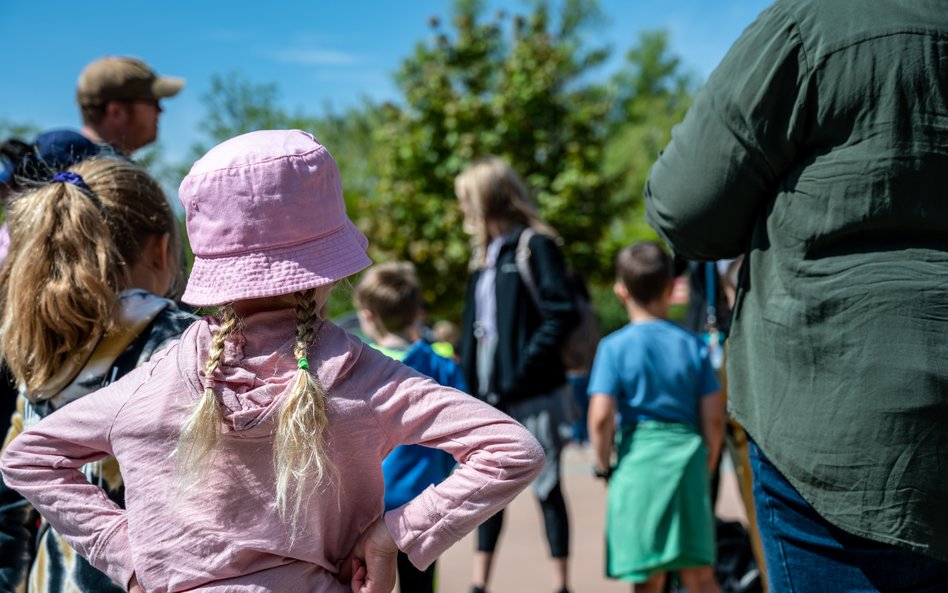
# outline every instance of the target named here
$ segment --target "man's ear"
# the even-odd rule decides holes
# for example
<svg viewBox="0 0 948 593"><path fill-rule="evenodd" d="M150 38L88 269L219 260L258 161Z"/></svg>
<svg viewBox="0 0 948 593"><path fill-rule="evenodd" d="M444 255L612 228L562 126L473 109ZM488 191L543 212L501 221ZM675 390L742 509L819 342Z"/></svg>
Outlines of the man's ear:
<svg viewBox="0 0 948 593"><path fill-rule="evenodd" d="M130 116L129 105L123 102L117 101L108 101L105 107L105 111L104 118L110 122L117 122L124 123Z"/></svg>
<svg viewBox="0 0 948 593"><path fill-rule="evenodd" d="M358 317L368 323L375 324L374 314L368 308L357 307L356 310Z"/></svg>
<svg viewBox="0 0 948 593"><path fill-rule="evenodd" d="M615 294L623 304L627 303L631 298L629 293L626 287L622 282L617 280L613 286L614 295Z"/></svg>

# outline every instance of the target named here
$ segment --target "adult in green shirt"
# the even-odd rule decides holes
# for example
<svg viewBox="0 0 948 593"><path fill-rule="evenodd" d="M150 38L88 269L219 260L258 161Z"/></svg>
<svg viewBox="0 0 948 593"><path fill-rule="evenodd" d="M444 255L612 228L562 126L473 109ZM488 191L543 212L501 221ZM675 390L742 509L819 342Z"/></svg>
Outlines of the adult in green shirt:
<svg viewBox="0 0 948 593"><path fill-rule="evenodd" d="M731 412L755 440L755 496L772 591L948 591L948 352L948 1L850 0L777 0L741 35L712 76L651 171L646 191L647 219L679 256L699 260L725 259L746 253L730 336L728 371Z"/></svg>

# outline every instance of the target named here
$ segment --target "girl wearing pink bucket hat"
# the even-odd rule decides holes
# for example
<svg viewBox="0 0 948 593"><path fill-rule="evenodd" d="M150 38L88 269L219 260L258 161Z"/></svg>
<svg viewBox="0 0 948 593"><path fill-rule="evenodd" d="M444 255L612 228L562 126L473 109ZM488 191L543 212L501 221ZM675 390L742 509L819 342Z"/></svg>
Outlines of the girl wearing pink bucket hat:
<svg viewBox="0 0 948 593"><path fill-rule="evenodd" d="M220 313L191 325L179 342L124 379L46 418L11 444L0 462L4 480L31 501L81 554L123 586L149 592L224 591L388 592L394 587L396 550L401 549L418 568L425 568L447 548L510 501L542 469L543 450L521 425L476 399L440 385L368 347L321 317L332 284L367 267L366 240L346 216L338 170L327 150L301 131L264 131L242 135L217 146L196 163L180 187L195 264L182 300L198 306L220 306ZM451 452L460 465L445 481L384 515L381 461L395 445L412 442ZM121 465L126 487L126 510L115 506L77 470L83 463L113 454Z"/></svg>

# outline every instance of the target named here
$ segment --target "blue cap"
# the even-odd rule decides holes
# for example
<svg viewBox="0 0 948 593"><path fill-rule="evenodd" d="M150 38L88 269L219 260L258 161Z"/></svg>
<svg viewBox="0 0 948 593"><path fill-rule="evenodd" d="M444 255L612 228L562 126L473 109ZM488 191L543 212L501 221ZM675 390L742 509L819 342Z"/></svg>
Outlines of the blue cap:
<svg viewBox="0 0 948 593"><path fill-rule="evenodd" d="M101 151L97 145L77 132L70 130L55 130L38 135L34 142L36 156L45 166L54 171L64 170L81 161L97 154Z"/></svg>
<svg viewBox="0 0 948 593"><path fill-rule="evenodd" d="M13 177L16 166L14 162L7 156L3 154L0 154L0 184L7 184Z"/></svg>

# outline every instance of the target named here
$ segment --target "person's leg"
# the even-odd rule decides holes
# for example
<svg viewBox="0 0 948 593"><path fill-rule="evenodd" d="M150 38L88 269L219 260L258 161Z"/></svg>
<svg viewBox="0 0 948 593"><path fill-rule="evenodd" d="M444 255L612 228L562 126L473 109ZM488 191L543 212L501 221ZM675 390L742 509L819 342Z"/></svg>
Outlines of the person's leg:
<svg viewBox="0 0 948 593"><path fill-rule="evenodd" d="M503 527L503 509L481 524L477 531L477 550L474 556L472 580L472 584L475 589L486 590L492 567L493 556Z"/></svg>
<svg viewBox="0 0 948 593"><path fill-rule="evenodd" d="M664 589L666 577L666 573L662 572L653 575L645 582L633 584L631 589L632 593L661 593Z"/></svg>
<svg viewBox="0 0 948 593"><path fill-rule="evenodd" d="M811 591L846 591L850 593L934 593L948 591L948 563L900 548L847 533L826 521L809 505L769 461L755 443L750 442L750 455L754 477L754 491L758 523L766 559L770 593L805 593Z"/></svg>
<svg viewBox="0 0 948 593"><path fill-rule="evenodd" d="M562 402L564 394L558 391L549 394L529 399L514 406L508 407L508 413L525 427L537 440L543 449L545 457L544 467L532 484L532 488L540 504L553 565L553 584L557 592L568 591L568 569L569 531L567 511L560 485L560 465L564 442L559 431L564 419Z"/></svg>
<svg viewBox="0 0 948 593"><path fill-rule="evenodd" d="M554 591L562 591L568 588L569 579L568 568L569 544L570 536L567 510L560 483L556 483L545 499L539 500L544 520L544 523L554 570Z"/></svg>
<svg viewBox="0 0 948 593"><path fill-rule="evenodd" d="M679 574L682 584L689 593L721 593L721 590L715 578L713 568L709 566L703 567L685 568L679 570Z"/></svg>
<svg viewBox="0 0 948 593"><path fill-rule="evenodd" d="M399 583L399 589L401 593L434 593L434 579L436 562L434 563L424 571L417 569L410 561L404 552L399 551L397 558L397 568Z"/></svg>

